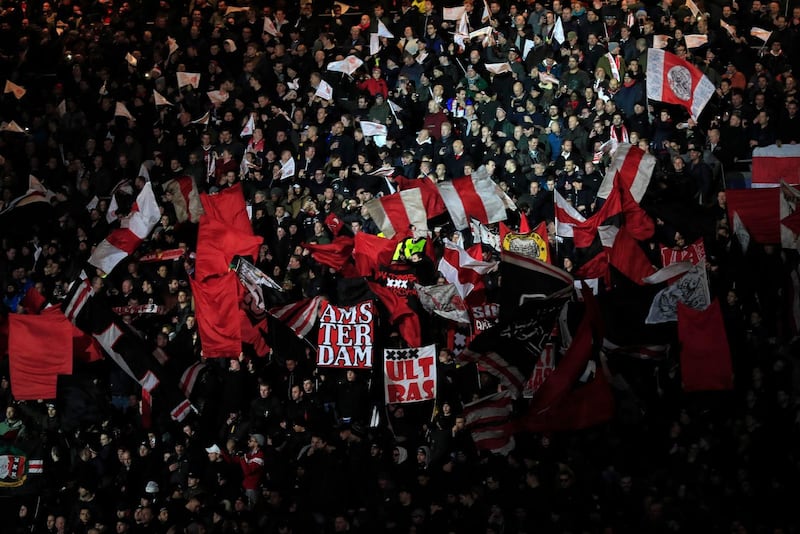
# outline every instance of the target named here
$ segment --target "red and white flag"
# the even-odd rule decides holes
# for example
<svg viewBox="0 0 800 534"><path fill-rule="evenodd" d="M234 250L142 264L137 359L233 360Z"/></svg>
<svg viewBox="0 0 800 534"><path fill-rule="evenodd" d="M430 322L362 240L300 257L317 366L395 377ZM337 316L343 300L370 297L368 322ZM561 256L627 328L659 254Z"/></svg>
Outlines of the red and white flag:
<svg viewBox="0 0 800 534"><path fill-rule="evenodd" d="M391 238L397 234L405 235L413 225L417 231L427 231L427 215L423 201L421 188L414 188L401 191L370 200L365 206L370 215L386 237Z"/></svg>
<svg viewBox="0 0 800 534"><path fill-rule="evenodd" d="M639 204L649 185L656 162L656 158L638 147L627 143L620 143L614 153L613 158L607 170L604 178L598 190L598 197L607 199L616 185L629 191L634 201Z"/></svg>
<svg viewBox="0 0 800 534"><path fill-rule="evenodd" d="M153 89L154 102L156 106L164 105L169 106L173 106L173 104L157 91Z"/></svg>
<svg viewBox="0 0 800 534"><path fill-rule="evenodd" d="M187 85L191 85L195 89L199 88L200 74L201 73L178 72L176 74L177 80L177 84L179 89Z"/></svg>
<svg viewBox="0 0 800 534"><path fill-rule="evenodd" d="M285 306L273 308L269 310L269 314L282 322L298 335L298 337L305 337L312 329L316 323L323 299L320 295L312 298L302 300Z"/></svg>
<svg viewBox="0 0 800 534"><path fill-rule="evenodd" d="M703 34L692 34L684 36L687 48L691 49L698 48L704 45L708 44L708 36Z"/></svg>
<svg viewBox="0 0 800 534"><path fill-rule="evenodd" d="M130 215L122 220L120 228L112 231L94 250L88 262L106 273L110 273L118 263L134 252L149 234L161 217L159 208L152 190L152 185L148 182L144 186L132 207Z"/></svg>
<svg viewBox="0 0 800 534"><path fill-rule="evenodd" d="M778 187L784 181L791 185L800 184L800 145L794 144L785 144L781 146L771 145L764 147L757 147L753 150L752 159L752 188L767 187Z"/></svg>
<svg viewBox="0 0 800 534"><path fill-rule="evenodd" d="M136 120L131 114L123 102L117 102L115 108L114 116L116 117L120 116L125 118L129 120Z"/></svg>
<svg viewBox="0 0 800 534"><path fill-rule="evenodd" d="M483 287L483 276L497 268L497 262L487 262L476 260L462 247L446 239L444 243L445 247L443 256L439 263L438 268L446 280L455 285L460 296L464 299L476 288Z"/></svg>
<svg viewBox="0 0 800 534"><path fill-rule="evenodd" d="M464 406L464 414L467 428L470 432L477 449L499 454L506 455L516 447L511 426L509 422L512 412L513 400L509 391L505 390L480 399Z"/></svg>
<svg viewBox="0 0 800 534"><path fill-rule="evenodd" d="M584 222L586 220L558 191L554 191L555 203L555 215L556 235L563 237L573 237L573 227L577 224Z"/></svg>
<svg viewBox="0 0 800 534"><path fill-rule="evenodd" d="M462 230L469 227L471 216L486 225L506 220L506 204L503 197L499 193L494 182L482 166L470 175L439 183L438 188L444 202L457 230Z"/></svg>
<svg viewBox="0 0 800 534"><path fill-rule="evenodd" d="M204 211L202 204L200 200L198 188L194 180L191 176L184 176L166 182L163 187L168 199L172 202L175 210L176 218L178 222L198 222Z"/></svg>
<svg viewBox="0 0 800 534"><path fill-rule="evenodd" d="M692 117L696 120L715 91L715 86L701 71L688 62L675 55L656 48L648 49L647 73L647 97L657 101L680 105L687 109Z"/></svg>
<svg viewBox="0 0 800 534"><path fill-rule="evenodd" d="M388 132L387 127L379 123L367 121L360 121L360 126L365 137L366 136L379 136L381 135L386 136Z"/></svg>
<svg viewBox="0 0 800 534"><path fill-rule="evenodd" d="M23 87L8 80L7 79L4 90L4 94L9 93L13 93L13 94L17 100L21 99L26 93L26 89Z"/></svg>
<svg viewBox="0 0 800 534"><path fill-rule="evenodd" d="M255 122L253 112L249 116L248 120L240 133L240 137L252 136L255 129Z"/></svg>
<svg viewBox="0 0 800 534"><path fill-rule="evenodd" d="M324 100L331 100L333 97L333 87L324 80L320 80L320 82L315 92L315 97L319 97Z"/></svg>

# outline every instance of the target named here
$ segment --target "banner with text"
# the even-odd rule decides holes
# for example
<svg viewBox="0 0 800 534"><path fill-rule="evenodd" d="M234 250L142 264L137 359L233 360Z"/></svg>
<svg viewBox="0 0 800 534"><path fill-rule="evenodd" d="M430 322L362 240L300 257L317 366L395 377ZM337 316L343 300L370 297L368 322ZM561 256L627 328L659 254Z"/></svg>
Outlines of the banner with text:
<svg viewBox="0 0 800 534"><path fill-rule="evenodd" d="M436 345L429 345L425 347L401 349L384 349L384 367L386 402L390 404L399 403L407 403L434 400L436 396Z"/></svg>
<svg viewBox="0 0 800 534"><path fill-rule="evenodd" d="M340 307L332 305L326 301L321 306L320 324L318 340L317 365L321 367L350 368L371 368L374 336L374 301L365 301L352 306Z"/></svg>

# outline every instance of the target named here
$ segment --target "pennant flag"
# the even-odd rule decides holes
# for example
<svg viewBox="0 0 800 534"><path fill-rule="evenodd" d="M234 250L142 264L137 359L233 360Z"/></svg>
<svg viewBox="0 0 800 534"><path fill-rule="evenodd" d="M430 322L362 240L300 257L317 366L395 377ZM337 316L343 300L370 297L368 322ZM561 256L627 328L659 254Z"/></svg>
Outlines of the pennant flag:
<svg viewBox="0 0 800 534"><path fill-rule="evenodd" d="M678 302L677 312L678 322L678 338L681 345L680 360L683 389L688 392L697 391L733 390L733 374L730 351L719 302L716 298L706 309L696 309Z"/></svg>
<svg viewBox="0 0 800 534"><path fill-rule="evenodd" d="M323 99L324 100L331 100L333 97L333 90L332 86L325 81L321 79L314 95Z"/></svg>
<svg viewBox="0 0 800 534"><path fill-rule="evenodd" d="M699 9L693 0L686 0L685 5L692 13L693 16L697 18L700 13Z"/></svg>
<svg viewBox="0 0 800 534"><path fill-rule="evenodd" d="M443 8L442 12L443 14L442 18L445 20L459 20L465 13L465 6L458 6L456 7L447 7Z"/></svg>
<svg viewBox="0 0 800 534"><path fill-rule="evenodd" d="M750 243L750 235L738 214L738 211L732 215L732 229L741 247L743 253L747 253Z"/></svg>
<svg viewBox="0 0 800 534"><path fill-rule="evenodd" d="M279 304L282 304L285 299L282 286L251 263L239 255L234 260L232 267L239 278L240 282L248 292L252 299L253 304L257 310L264 311Z"/></svg>
<svg viewBox="0 0 800 534"><path fill-rule="evenodd" d="M200 77L200 73L176 72L178 89L180 89L185 86L190 85L195 89L199 88Z"/></svg>
<svg viewBox="0 0 800 534"><path fill-rule="evenodd" d="M515 447L515 443L512 428L509 422L512 412L513 399L508 391L502 391L465 405L463 414L466 422L466 427L470 432L477 449L507 456Z"/></svg>
<svg viewBox="0 0 800 534"><path fill-rule="evenodd" d="M318 263L332 268L337 271L342 270L352 257L354 246L354 238L342 235L334 238L332 242L328 244L303 243L303 247L310 251L311 255Z"/></svg>
<svg viewBox="0 0 800 534"><path fill-rule="evenodd" d="M268 34L276 38L278 31L273 22L269 17L265 17L263 25L263 32Z"/></svg>
<svg viewBox="0 0 800 534"><path fill-rule="evenodd" d="M57 110L59 117L63 117L67 112L66 101L65 99L58 104L57 109Z"/></svg>
<svg viewBox="0 0 800 534"><path fill-rule="evenodd" d="M328 367L358 369L370 369L373 364L374 322L375 314L373 301L365 301L353 306L347 306L343 307L335 306L326 301L321 301L319 317L320 322L318 334L317 367Z"/></svg>
<svg viewBox="0 0 800 534"><path fill-rule="evenodd" d="M156 106L173 106L173 104L157 91L153 89L154 102Z"/></svg>
<svg viewBox="0 0 800 534"><path fill-rule="evenodd" d="M209 99L213 105L218 106L224 103L229 99L229 95L226 91L218 90L213 90L206 93Z"/></svg>
<svg viewBox="0 0 800 534"><path fill-rule="evenodd" d="M502 63L489 63L485 64L485 68L491 73L497 75L507 72L512 72L511 67L507 61Z"/></svg>
<svg viewBox="0 0 800 534"><path fill-rule="evenodd" d="M557 16L552 33L552 37L557 43L562 44L566 39L562 21L560 16Z"/></svg>
<svg viewBox="0 0 800 534"><path fill-rule="evenodd" d="M333 2L334 6L336 6L340 7L341 13L343 15L347 13L351 8L351 6L337 0Z"/></svg>
<svg viewBox="0 0 800 534"><path fill-rule="evenodd" d="M428 313L438 315L446 319L460 323L470 324L471 320L466 305L459 294L455 284L446 283L428 286L415 285L416 292L422 306Z"/></svg>
<svg viewBox="0 0 800 534"><path fill-rule="evenodd" d="M167 181L163 186L167 201L171 202L174 207L177 221L197 223L204 212L200 198L198 189L193 177L189 176L184 176Z"/></svg>
<svg viewBox="0 0 800 534"><path fill-rule="evenodd" d="M245 137L252 136L255 129L255 122L254 115L252 112L249 116L248 120L240 133L240 137L244 138Z"/></svg>
<svg viewBox="0 0 800 534"><path fill-rule="evenodd" d="M363 61L354 55L348 55L344 60L330 62L326 69L335 72L339 72L350 75L363 65Z"/></svg>
<svg viewBox="0 0 800 534"><path fill-rule="evenodd" d="M126 52L125 59L128 64L133 67L137 67L138 63L137 57L133 56L130 52Z"/></svg>
<svg viewBox="0 0 800 534"><path fill-rule="evenodd" d="M72 325L59 310L55 309L56 313L49 313L40 315L26 314L9 314L9 338L8 345L11 386L16 400L39 400L56 398L57 380L58 375L67 375L72 374L73 355L71 350L65 350L65 347L72 347Z"/></svg>
<svg viewBox="0 0 800 534"><path fill-rule="evenodd" d="M385 400L387 404L406 403L411 403L432 400L436 399L436 385L437 377L436 368L437 356L436 345L428 345L420 348L390 349L384 349L384 380Z"/></svg>
<svg viewBox="0 0 800 534"><path fill-rule="evenodd" d="M377 20L378 24L378 28L377 35L380 37L385 37L390 39L394 38L394 36L387 28L383 22L379 19Z"/></svg>
<svg viewBox="0 0 800 534"><path fill-rule="evenodd" d="M130 113L124 103L120 102L116 102L114 116L117 117L123 117L129 120L136 120Z"/></svg>
<svg viewBox="0 0 800 534"><path fill-rule="evenodd" d="M276 318L292 330L300 338L306 337L310 333L317 321L320 308L323 302L323 298L319 296L306 299L283 306L269 309L269 314Z"/></svg>
<svg viewBox="0 0 800 534"><path fill-rule="evenodd" d="M666 35L653 35L653 48L658 49L663 49L667 47L669 43L670 36Z"/></svg>
<svg viewBox="0 0 800 534"><path fill-rule="evenodd" d="M388 134L388 130L386 126L379 123L372 122L360 120L360 126L364 135L367 136L378 136L382 135L385 136Z"/></svg>
<svg viewBox="0 0 800 534"><path fill-rule="evenodd" d="M705 262L701 264L694 266L676 282L659 291L654 298L645 322L647 324L654 324L673 321L677 321L677 303L682 303L691 308L701 310L707 308L711 300L706 271Z"/></svg>
<svg viewBox="0 0 800 534"><path fill-rule="evenodd" d="M695 49L703 46L708 44L708 36L703 34L692 34L684 36L687 48L691 49Z"/></svg>
<svg viewBox="0 0 800 534"><path fill-rule="evenodd" d="M168 57L175 53L179 48L179 46L177 42L173 37L169 36L168 36L167 40L168 48Z"/></svg>
<svg viewBox="0 0 800 534"><path fill-rule="evenodd" d="M369 46L370 51L369 54L373 56L379 53L381 46L378 33L370 33L370 37Z"/></svg>
<svg viewBox="0 0 800 534"><path fill-rule="evenodd" d="M466 41L470 39L470 30L467 15L465 11L458 20L456 28L453 39L454 43L463 49L464 49L466 45Z"/></svg>
<svg viewBox="0 0 800 534"><path fill-rule="evenodd" d="M14 97L19 101L26 93L26 89L23 87L14 83L9 80L7 80L5 84L4 90L4 94L13 93Z"/></svg>
<svg viewBox="0 0 800 534"><path fill-rule="evenodd" d="M689 111L692 117L696 120L715 91L715 86L701 71L688 62L675 55L662 50L653 48L648 50L647 71L647 97L654 100L682 106Z"/></svg>
<svg viewBox="0 0 800 534"><path fill-rule="evenodd" d="M772 145L764 147L757 147L753 149L752 160L752 187L778 187L782 181L792 185L800 184L800 145L794 144L784 144L780 146Z"/></svg>
<svg viewBox="0 0 800 534"><path fill-rule="evenodd" d="M4 131L14 133L26 133L26 130L21 127L16 121L12 120L9 122L4 122L0 123L0 131Z"/></svg>
<svg viewBox="0 0 800 534"><path fill-rule="evenodd" d="M489 176L483 165L470 175L437 184L442 198L457 230L462 230L469 227L469 221L472 216L484 224L495 223L506 219L506 207L503 197L499 195L495 184Z"/></svg>
<svg viewBox="0 0 800 534"><path fill-rule="evenodd" d="M471 292L476 289L480 290L484 287L483 276L497 268L497 262L485 262L476 260L462 247L445 238L444 243L444 252L438 266L439 271L449 283L453 284L462 299L466 299Z"/></svg>
<svg viewBox="0 0 800 534"><path fill-rule="evenodd" d="M759 39L765 42L769 41L769 40L773 32L757 27L753 27L750 31L750 35Z"/></svg>
<svg viewBox="0 0 800 534"><path fill-rule="evenodd" d="M397 235L402 236L406 235L412 226L419 231L427 231L427 215L422 198L422 193L420 189L408 189L392 194L372 199L365 204L367 211L385 236L391 238Z"/></svg>
<svg viewBox="0 0 800 534"><path fill-rule="evenodd" d="M94 250L88 262L106 273L111 273L116 265L135 251L149 234L160 219L161 213L153 193L151 184L146 182L132 207L130 215L122 219L121 227L112 231Z"/></svg>

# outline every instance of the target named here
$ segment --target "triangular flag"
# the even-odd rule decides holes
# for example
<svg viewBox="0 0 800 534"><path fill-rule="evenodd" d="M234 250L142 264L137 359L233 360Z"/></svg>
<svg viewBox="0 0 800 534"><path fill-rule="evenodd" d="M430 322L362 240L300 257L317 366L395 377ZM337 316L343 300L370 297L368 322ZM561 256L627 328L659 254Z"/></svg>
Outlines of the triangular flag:
<svg viewBox="0 0 800 534"><path fill-rule="evenodd" d="M370 40L369 44L370 48L370 55L376 55L380 50L380 44L379 35L376 33L370 33Z"/></svg>
<svg viewBox="0 0 800 534"><path fill-rule="evenodd" d="M276 36L278 32L273 22L269 17L265 17L263 27L263 32L264 32L272 36Z"/></svg>
<svg viewBox="0 0 800 534"><path fill-rule="evenodd" d="M168 45L169 55L171 55L176 52L179 48L179 46L176 40L172 37L168 37L167 40Z"/></svg>
<svg viewBox="0 0 800 534"><path fill-rule="evenodd" d="M720 20L720 26L727 31L729 35L733 36L734 29L731 25L722 20Z"/></svg>
<svg viewBox="0 0 800 534"><path fill-rule="evenodd" d="M135 119L128 110L124 103L120 102L117 102L115 108L114 117L120 116L126 118L130 120L135 120Z"/></svg>
<svg viewBox="0 0 800 534"><path fill-rule="evenodd" d="M743 223L737 211L733 213L733 233L737 238L744 253L748 252L750 241L750 235Z"/></svg>
<svg viewBox="0 0 800 534"><path fill-rule="evenodd" d="M66 100L64 99L59 103L57 107L57 111L59 115L59 117L63 117L67 112L66 104Z"/></svg>
<svg viewBox="0 0 800 534"><path fill-rule="evenodd" d="M686 0L685 4L687 8L691 11L693 16L696 17L700 14L700 10L699 9L693 0Z"/></svg>
<svg viewBox="0 0 800 534"><path fill-rule="evenodd" d="M484 0L483 3L484 8L481 17L481 22L485 23L491 19L491 12L487 3L486 0Z"/></svg>
<svg viewBox="0 0 800 534"><path fill-rule="evenodd" d="M7 79L4 90L4 93L13 93L17 100L21 99L26 93L26 89L23 87L14 83Z"/></svg>
<svg viewBox="0 0 800 534"><path fill-rule="evenodd" d="M178 72L176 73L177 79L177 84L179 89L185 86L190 85L196 89L199 87L200 73Z"/></svg>
<svg viewBox="0 0 800 534"><path fill-rule="evenodd" d="M345 74L350 75L363 65L363 61L354 55L348 55L344 60L330 62L327 67L327 70L337 72L341 72Z"/></svg>
<svg viewBox="0 0 800 534"><path fill-rule="evenodd" d="M99 95L104 96L108 95L107 84L107 83L105 80L98 92Z"/></svg>
<svg viewBox="0 0 800 534"><path fill-rule="evenodd" d="M520 215L519 234L526 234L530 233L530 229L529 222L527 217L523 212Z"/></svg>
<svg viewBox="0 0 800 534"><path fill-rule="evenodd" d="M156 106L165 105L170 106L174 105L172 103L168 101L165 97L155 90L153 90L154 101Z"/></svg>
<svg viewBox="0 0 800 534"><path fill-rule="evenodd" d="M380 19L378 19L378 30L377 35L380 37L394 38L394 36Z"/></svg>
<svg viewBox="0 0 800 534"><path fill-rule="evenodd" d="M708 44L708 36L701 34L692 34L684 36L687 48L692 49L698 48L704 45Z"/></svg>
<svg viewBox="0 0 800 534"><path fill-rule="evenodd" d="M502 63L489 63L485 64L486 69L493 74L498 75L507 72L512 72L511 67L507 61Z"/></svg>
<svg viewBox="0 0 800 534"><path fill-rule="evenodd" d="M25 133L25 130L20 126L13 120L7 123L3 122L0 126L0 131L4 131L18 133Z"/></svg>
<svg viewBox="0 0 800 534"><path fill-rule="evenodd" d="M362 120L360 123L361 128L364 135L365 136L387 135L387 127L381 124Z"/></svg>
<svg viewBox="0 0 800 534"><path fill-rule="evenodd" d="M342 2L338 1L334 1L334 6L336 6L340 7L342 15L346 14L351 8L351 6Z"/></svg>
<svg viewBox="0 0 800 534"><path fill-rule="evenodd" d="M333 97L333 88L326 81L321 79L319 84L316 90L315 95L325 100L331 100Z"/></svg>
<svg viewBox="0 0 800 534"><path fill-rule="evenodd" d="M662 49L667 47L670 37L667 35L653 35L653 47L657 49Z"/></svg>
<svg viewBox="0 0 800 534"><path fill-rule="evenodd" d="M229 95L226 91L218 90L214 90L212 91L208 91L207 94L212 104L216 106L220 105L224 103L229 99Z"/></svg>
<svg viewBox="0 0 800 534"><path fill-rule="evenodd" d="M558 17L554 25L552 35L553 39L557 41L560 44L565 41L565 34L561 17Z"/></svg>
<svg viewBox="0 0 800 534"><path fill-rule="evenodd" d="M138 67L138 61L136 57L134 56L129 52L127 52L125 58L126 62L130 65L134 67Z"/></svg>
<svg viewBox="0 0 800 534"><path fill-rule="evenodd" d="M209 123L210 117L210 111L207 111L204 115L199 118L190 122L193 124L201 124L206 125Z"/></svg>
<svg viewBox="0 0 800 534"><path fill-rule="evenodd" d="M753 27L750 31L750 35L759 39L766 42L770 39L772 32L758 27Z"/></svg>
<svg viewBox="0 0 800 534"><path fill-rule="evenodd" d="M254 114L251 113L246 124L240 134L240 137L252 136L255 128Z"/></svg>

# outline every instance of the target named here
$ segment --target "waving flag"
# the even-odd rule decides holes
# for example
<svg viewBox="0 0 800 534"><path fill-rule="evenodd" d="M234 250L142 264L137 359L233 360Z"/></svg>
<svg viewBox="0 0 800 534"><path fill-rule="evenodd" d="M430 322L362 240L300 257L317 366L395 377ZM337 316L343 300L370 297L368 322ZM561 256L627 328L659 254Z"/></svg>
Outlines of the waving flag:
<svg viewBox="0 0 800 534"><path fill-rule="evenodd" d="M121 227L112 231L94 250L88 262L106 273L110 273L118 263L134 252L149 234L161 217L160 210L153 193L151 184L147 181L132 207L130 215L121 221Z"/></svg>
<svg viewBox="0 0 800 534"><path fill-rule="evenodd" d="M367 210L384 235L390 238L396 235L405 235L412 226L419 230L427 230L427 217L420 189L408 189L392 194L373 199L364 204Z"/></svg>
<svg viewBox="0 0 800 534"><path fill-rule="evenodd" d="M491 452L496 454L507 455L516 447L512 427L509 422L512 411L513 399L508 391L502 391L475 401L464 406L464 413L467 429L470 433L477 449Z"/></svg>
<svg viewBox="0 0 800 534"><path fill-rule="evenodd" d="M652 47L648 52L647 69L647 97L657 101L680 105L689 111L692 117L696 120L715 91L715 86L701 71L688 62L675 55Z"/></svg>
<svg viewBox="0 0 800 534"><path fill-rule="evenodd" d="M506 219L506 204L503 191L498 191L494 182L486 171L485 167L481 166L469 176L454 179L437 184L442 198L457 230L462 230L469 227L470 218L473 217L484 224L495 223Z"/></svg>
<svg viewBox="0 0 800 534"><path fill-rule="evenodd" d="M483 276L497 268L497 262L485 262L474 259L465 249L449 240L445 239L445 247L443 256L437 267L447 281L454 284L460 296L465 300L474 289L484 287Z"/></svg>

